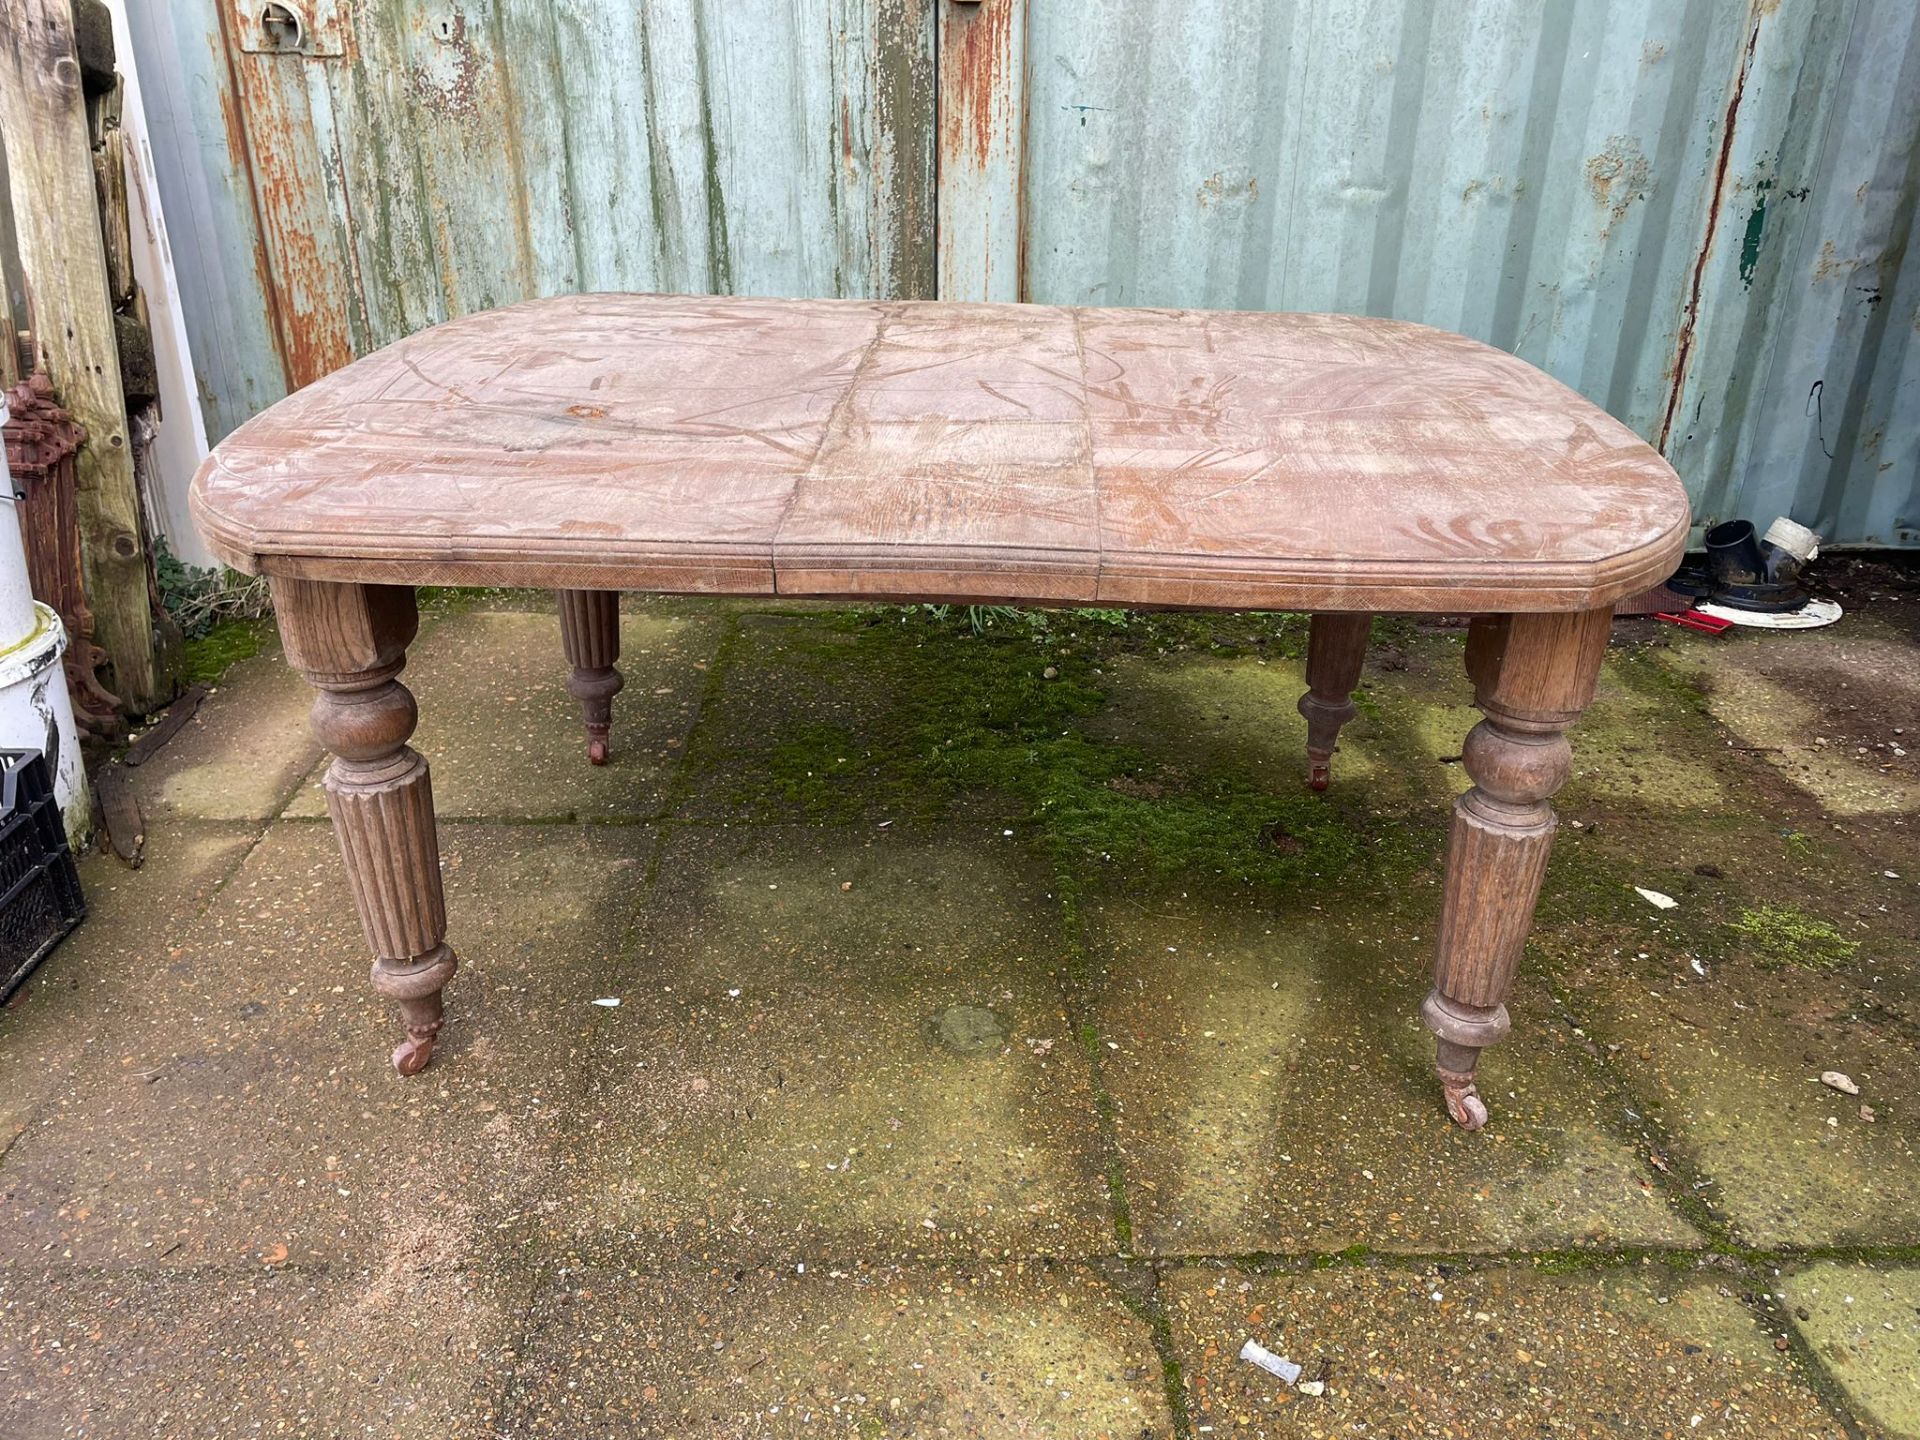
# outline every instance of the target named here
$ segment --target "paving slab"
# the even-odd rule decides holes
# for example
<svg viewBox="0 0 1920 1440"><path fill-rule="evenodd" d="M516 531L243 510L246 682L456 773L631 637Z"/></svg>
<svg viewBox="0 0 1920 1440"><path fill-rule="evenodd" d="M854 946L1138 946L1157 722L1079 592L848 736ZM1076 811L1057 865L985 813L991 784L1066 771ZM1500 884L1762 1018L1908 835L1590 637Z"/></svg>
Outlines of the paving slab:
<svg viewBox="0 0 1920 1440"><path fill-rule="evenodd" d="M1155 756L1172 777L1225 770L1280 794L1297 788L1304 777L1305 726L1295 707L1306 686L1303 663L1280 656L1215 657L1127 655L1105 667L1113 702L1090 727L1097 733L1128 741ZM1427 807L1441 809L1471 782L1459 760L1464 739L1480 719L1464 671L1464 628L1456 631L1418 630L1373 642L1355 698L1361 712L1343 729L1334 767L1334 799L1354 799L1370 813L1400 814ZM1594 798L1708 815L1739 788L1739 769L1724 755L1688 742L1673 721L1671 699L1635 682L1642 666L1633 647L1621 646L1607 657L1596 697L1573 731L1575 769L1557 803L1572 810Z"/></svg>
<svg viewBox="0 0 1920 1440"><path fill-rule="evenodd" d="M555 614L475 609L439 620L413 646L403 680L416 696L421 720L411 744L430 760L436 808L441 818L631 820L658 814L706 685L706 673L726 617L705 611L624 613L621 618L623 691L615 698L611 762L599 768L588 764L578 704L563 689L567 670ZM327 814L317 772L286 813L307 819Z"/></svg>
<svg viewBox="0 0 1920 1440"><path fill-rule="evenodd" d="M153 977L164 970L181 938L260 835L250 824L201 822L175 818L153 837L144 866L136 871L99 851L79 858L79 875L89 917L51 952L0 1013L0 1160L35 1118L49 1096L72 1085L79 1072L115 1063L106 1037L117 1014L140 1008Z"/></svg>
<svg viewBox="0 0 1920 1440"><path fill-rule="evenodd" d="M844 613L744 614L728 639L712 703L691 746L685 781L675 810L683 817L768 823L872 821L913 814L915 797L903 791L888 764L902 701L895 688L898 677L877 674L861 643L858 622Z"/></svg>
<svg viewBox="0 0 1920 1440"><path fill-rule="evenodd" d="M1640 1157L1668 1142L1689 1164L1686 1186L1755 1245L1915 1244L1916 1133L1908 1097L1920 1092L1911 1038L1920 989L1910 958L1920 944L1910 877L1885 868L1758 755L1738 749L1689 684L1674 680L1665 648L1645 640L1610 652L1596 701L1575 732L1575 773L1557 801L1564 820L1514 1002L1515 1035L1486 1058L1492 1074L1531 1063L1545 1040L1573 1056L1556 1089L1608 1134L1628 1136ZM1214 1046L1233 1050L1232 1035L1295 1034L1305 1054L1358 1044L1349 1015L1406 1020L1423 989L1439 899L1432 868L1417 866L1381 894L1376 877L1335 867L1285 896L1272 918L1284 952L1302 916L1351 929L1363 979L1339 1005L1303 1003L1312 967L1285 968L1262 1001L1270 1017L1242 1028L1217 1010L1248 1016L1257 999L1213 1007ZM1181 661L1164 695L1145 664L1120 668L1119 711L1140 714L1142 743L1166 748L1168 764L1189 729L1207 766L1284 777L1295 736L1262 737L1258 719L1294 689L1282 666L1241 659ZM1376 650L1369 663L1396 667L1353 729L1384 754L1442 759L1474 720L1456 679L1458 636L1421 633ZM1177 1046L1164 1063L1162 1155L1158 1185L1212 1132L1175 1123L1188 1054ZM1301 1123L1281 1108L1263 1115L1259 1089L1238 1084L1233 1112L1245 1133L1221 1131L1211 1163L1234 1175L1247 1136ZM1328 798L1373 830L1414 795L1341 780ZM1508 1223L1468 1231L1476 1244L1560 1244L1578 1232ZM1408 1212L1398 1198L1379 1210L1351 1201L1357 1230L1399 1243ZM1817 1083L1827 1068L1871 1077L1873 1120ZM1304 1107L1307 1126L1354 1110L1333 1096L1335 1072ZM1183 900L1132 899L1104 913L1192 912ZM1636 883L1679 899L1678 909L1660 912L1633 894ZM1539 1217L1537 1198L1500 1186L1472 1215L1508 1196ZM1238 1217L1250 1191L1200 1189ZM1165 989L1191 1001L1210 992L1205 975ZM1170 1216L1205 1229L1194 1203L1173 1201ZM1133 1202L1151 1226L1159 1200L1145 1188ZM1449 790L1466 784L1458 765L1440 768ZM1609 1068L1613 1080L1580 1072L1590 1058ZM1119 1063L1109 1067L1117 1094L1130 1083ZM1563 1226L1581 1201L1554 1203ZM1595 1222L1594 1238L1627 1234ZM1323 1044L1308 1022L1331 1027Z"/></svg>
<svg viewBox="0 0 1920 1440"><path fill-rule="evenodd" d="M504 1432L521 1436L649 1436L1070 1437L1074 1440L1140 1440L1173 1434L1150 1326L1099 1274L1079 1266L1028 1262L994 1266L807 1266L642 1273L590 1269L541 1294Z"/></svg>
<svg viewBox="0 0 1920 1440"><path fill-rule="evenodd" d="M68 1437L190 1436L205 1440L258 1435L497 1438L500 1395L526 1311L528 1285L522 1273L444 1246L430 1233L414 1249L375 1270L230 1268L190 1272L78 1270L0 1265L0 1433L12 1440L64 1440Z"/></svg>
<svg viewBox="0 0 1920 1440"><path fill-rule="evenodd" d="M1360 926L1332 919L1342 902L1332 894L1281 906L1186 897L1138 903L1122 896L1090 906L1091 951L1100 973L1101 1072L1112 1095L1138 1247L1162 1255L1337 1252L1353 1245L1428 1252L1694 1245L1702 1238L1665 1204L1645 1155L1617 1131L1617 1114L1593 1061L1575 1041L1546 992L1530 981L1513 1000L1514 1032L1481 1063L1492 1123L1476 1136L1461 1132L1446 1118L1432 1070L1432 1038L1418 1020L1431 943L1383 905Z"/></svg>
<svg viewBox="0 0 1920 1440"><path fill-rule="evenodd" d="M1760 1321L1739 1298L1744 1283L1736 1276L1637 1265L1553 1276L1522 1266L1336 1269L1286 1274L1245 1273L1231 1268L1188 1268L1171 1273L1161 1288L1195 1433L1260 1437L1590 1435L1753 1437L1766 1440L1838 1440L1849 1433L1806 1379L1797 1357L1777 1350ZM1325 1384L1323 1396L1306 1395L1238 1357L1248 1337L1304 1367L1302 1379Z"/></svg>
<svg viewBox="0 0 1920 1440"><path fill-rule="evenodd" d="M1101 1254L1114 1246L1090 1066L1062 1011L1059 972L1065 957L1057 914L1021 848L992 832L685 827L667 839L633 954L608 993L606 1059L587 1098L585 1143L571 1149L557 1182L575 1243L591 1254L726 1255L736 1259Z"/></svg>
<svg viewBox="0 0 1920 1440"><path fill-rule="evenodd" d="M185 726L150 759L130 771L132 788L150 828L162 818L262 821L278 813L320 761L322 752L308 729L313 692L287 664L275 639L262 652L232 665Z"/></svg>
<svg viewBox="0 0 1920 1440"><path fill-rule="evenodd" d="M613 967L651 837L640 827L449 826L443 849L452 935L464 965L448 989L449 1022L432 1068L410 1081L393 1074L387 1057L400 1031L394 1013L366 987L367 957L327 827L276 825L204 913L167 948L164 963L126 966L124 1002L103 1030L96 1060L54 1091L0 1166L0 1261L184 1268L235 1263L390 1262L428 1231L477 1236L513 1222L529 1201L580 1086L598 1012L591 1005Z"/></svg>
<svg viewBox="0 0 1920 1440"><path fill-rule="evenodd" d="M1226 772L1271 792L1296 792L1304 786L1306 726L1296 704L1307 688L1302 661L1281 657L1222 657L1123 655L1102 667L1111 702L1087 727L1095 735L1137 747L1160 765L1159 784L1180 783L1211 772ZM1369 809L1403 810L1420 805L1440 806L1450 797L1448 773L1429 755L1421 765L1406 764L1414 718L1425 718L1428 707L1414 707L1400 690L1401 674L1380 678L1365 676L1356 694L1364 712L1344 727L1334 764L1335 800L1360 796ZM1463 706L1458 710L1459 731L1444 743L1454 755L1475 717ZM1464 699L1464 680L1455 682L1453 700Z"/></svg>
<svg viewBox="0 0 1920 1440"><path fill-rule="evenodd" d="M1565 1001L1620 1076L1638 1111L1665 1137L1693 1192L1745 1243L1761 1247L1920 1244L1920 1104L1920 1057L1912 1042L1911 1003L1897 974L1910 968L1912 949L1867 953L1833 969L1789 963L1772 970L1736 957L1717 958L1702 975L1655 941L1646 952L1590 956L1562 972ZM1819 1078L1829 1070L1848 1076L1862 1092L1854 1097L1829 1088Z"/></svg>
<svg viewBox="0 0 1920 1440"><path fill-rule="evenodd" d="M1775 1291L1799 1332L1860 1417L1887 1437L1909 1440L1920 1436L1920 1268L1837 1261L1812 1265L1788 1275Z"/></svg>
<svg viewBox="0 0 1920 1440"><path fill-rule="evenodd" d="M1701 682L1715 717L1790 781L1835 817L1920 814L1920 709L1920 670L1915 669L1913 636L1869 617L1850 616L1840 625L1814 632L1739 634L1718 642L1675 645L1662 658L1674 671Z"/></svg>

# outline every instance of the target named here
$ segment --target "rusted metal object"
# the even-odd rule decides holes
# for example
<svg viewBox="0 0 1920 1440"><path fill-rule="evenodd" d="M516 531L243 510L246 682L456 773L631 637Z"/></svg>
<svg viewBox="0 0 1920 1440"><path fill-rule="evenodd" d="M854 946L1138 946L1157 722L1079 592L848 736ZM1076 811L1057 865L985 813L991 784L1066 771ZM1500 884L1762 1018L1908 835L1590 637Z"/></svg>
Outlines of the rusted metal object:
<svg viewBox="0 0 1920 1440"><path fill-rule="evenodd" d="M351 9L346 0L218 0L226 7L225 22L237 48L245 54L301 55L312 58L339 58L349 53Z"/></svg>
<svg viewBox="0 0 1920 1440"><path fill-rule="evenodd" d="M122 702L101 683L98 671L108 662L105 652L94 640L94 616L88 603L76 495L77 479L76 458L86 432L55 399L51 379L37 371L7 392L9 419L5 427L6 459L16 487L15 508L27 554L30 585L34 596L54 608L70 637L63 664L77 726L86 736L113 737L123 729Z"/></svg>
<svg viewBox="0 0 1920 1440"><path fill-rule="evenodd" d="M1756 5L1749 17L1745 43L1724 109L1705 211L1704 233L1699 241L1667 373L1667 400L1653 442L1665 453L1671 442L1676 418L1686 386L1708 264L1713 254L1733 162L1742 101L1760 37L1763 17L1773 9L1778 0L1768 0L1764 10Z"/></svg>

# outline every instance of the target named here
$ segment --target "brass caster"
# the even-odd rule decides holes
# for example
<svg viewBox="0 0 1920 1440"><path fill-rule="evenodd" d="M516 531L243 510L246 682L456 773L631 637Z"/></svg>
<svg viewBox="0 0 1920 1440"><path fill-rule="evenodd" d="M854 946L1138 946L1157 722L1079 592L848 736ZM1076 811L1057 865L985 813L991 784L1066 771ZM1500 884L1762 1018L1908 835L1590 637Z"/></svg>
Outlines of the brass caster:
<svg viewBox="0 0 1920 1440"><path fill-rule="evenodd" d="M392 1053L392 1063L395 1070L403 1077L413 1076L426 1068L433 1054L435 1033L429 1032L423 1035L410 1034Z"/></svg>
<svg viewBox="0 0 1920 1440"><path fill-rule="evenodd" d="M1489 1121L1489 1111L1479 1095L1472 1076L1440 1070L1439 1074L1447 1110L1452 1120L1466 1131L1473 1132L1482 1129Z"/></svg>

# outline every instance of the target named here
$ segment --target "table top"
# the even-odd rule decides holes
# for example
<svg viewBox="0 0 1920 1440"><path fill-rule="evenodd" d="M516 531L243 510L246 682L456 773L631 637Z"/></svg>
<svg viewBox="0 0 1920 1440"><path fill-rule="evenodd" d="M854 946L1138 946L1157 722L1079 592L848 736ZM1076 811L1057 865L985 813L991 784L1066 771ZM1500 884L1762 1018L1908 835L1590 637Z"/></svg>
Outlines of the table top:
<svg viewBox="0 0 1920 1440"><path fill-rule="evenodd" d="M193 514L216 553L239 570L318 579L1131 606L1475 612L1588 609L1653 586L1678 564L1690 517L1682 485L1658 452L1600 409L1520 359L1464 337L1404 322L1334 315L593 294L534 301L447 322L367 356L274 405L226 438L195 476Z"/></svg>

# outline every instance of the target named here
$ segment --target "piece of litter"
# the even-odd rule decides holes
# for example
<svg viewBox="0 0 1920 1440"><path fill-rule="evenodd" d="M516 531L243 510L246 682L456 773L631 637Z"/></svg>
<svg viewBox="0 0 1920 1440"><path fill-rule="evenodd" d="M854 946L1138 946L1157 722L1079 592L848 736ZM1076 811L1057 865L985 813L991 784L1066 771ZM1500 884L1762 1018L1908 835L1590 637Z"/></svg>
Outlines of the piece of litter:
<svg viewBox="0 0 1920 1440"><path fill-rule="evenodd" d="M591 1003L596 1006L607 1008L618 1008L622 1003L619 997L603 997L594 999Z"/></svg>
<svg viewBox="0 0 1920 1440"><path fill-rule="evenodd" d="M1870 1104L1863 1103L1859 1108L1860 1119L1868 1123L1874 1123L1877 1113Z"/></svg>
<svg viewBox="0 0 1920 1440"><path fill-rule="evenodd" d="M1707 976L1707 970L1698 958L1691 958L1690 965L1695 972L1703 977Z"/></svg>
<svg viewBox="0 0 1920 1440"><path fill-rule="evenodd" d="M1634 886L1636 893L1658 909L1665 910L1675 908L1678 903L1674 898L1661 892L1642 887Z"/></svg>
<svg viewBox="0 0 1920 1440"><path fill-rule="evenodd" d="M739 998L742 992L740 988L732 988L727 991L729 998Z"/></svg>
<svg viewBox="0 0 1920 1440"><path fill-rule="evenodd" d="M1831 1070L1822 1073L1820 1077L1821 1083L1834 1090L1850 1095L1856 1096L1860 1094L1859 1086L1845 1073Z"/></svg>
<svg viewBox="0 0 1920 1440"><path fill-rule="evenodd" d="M1296 1384L1302 1372L1302 1367L1268 1350L1250 1337L1244 1343L1239 1353L1240 1358L1253 1364L1280 1378L1289 1385Z"/></svg>
<svg viewBox="0 0 1920 1440"><path fill-rule="evenodd" d="M1325 1382L1318 1380L1300 1381L1295 1387L1298 1393L1312 1397L1319 1397L1325 1393Z"/></svg>

